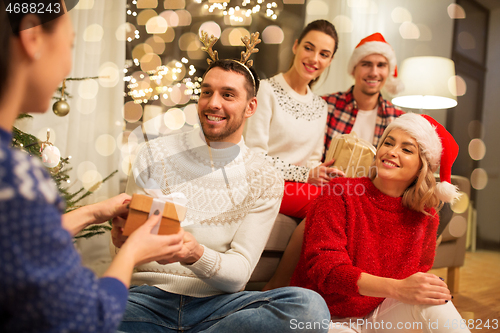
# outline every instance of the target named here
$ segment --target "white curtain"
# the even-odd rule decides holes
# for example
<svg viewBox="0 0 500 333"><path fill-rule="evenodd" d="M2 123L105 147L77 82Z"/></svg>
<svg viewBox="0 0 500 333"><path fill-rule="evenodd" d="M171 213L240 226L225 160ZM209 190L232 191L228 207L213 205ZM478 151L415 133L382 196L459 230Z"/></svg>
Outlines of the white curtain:
<svg viewBox="0 0 500 333"><path fill-rule="evenodd" d="M70 191L73 192L84 186L88 188L117 169L121 169L118 141L124 125L122 114L124 88L123 81L123 71L125 59L125 43L123 36L116 32L126 22L126 0L80 0L79 5L69 12L75 32L73 59L73 70L68 77L75 78L102 76L108 76L99 80L69 81L66 90L73 96L68 100L71 110L66 117L58 117L50 109L44 115L35 115L32 121L21 125L22 129L45 140L47 128L51 129L50 141L60 150L62 156L71 156L70 165L73 169L69 174L71 181ZM100 274L109 261L108 246L109 236L100 236L86 241L79 241L77 245L83 256L83 261ZM120 172L99 187L95 193L78 204L88 204L108 198L119 193Z"/></svg>

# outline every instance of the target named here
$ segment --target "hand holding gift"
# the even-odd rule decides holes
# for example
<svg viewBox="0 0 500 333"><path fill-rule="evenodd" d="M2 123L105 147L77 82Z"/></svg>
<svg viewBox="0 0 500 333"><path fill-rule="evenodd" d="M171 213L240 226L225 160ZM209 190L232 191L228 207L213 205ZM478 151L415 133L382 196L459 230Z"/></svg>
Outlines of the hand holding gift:
<svg viewBox="0 0 500 333"><path fill-rule="evenodd" d="M327 184L331 179L337 176L345 177L345 175L342 171L335 167L331 167L332 163L333 165L336 160L332 159L313 168L309 172L309 176L307 182L308 183L318 186L323 186Z"/></svg>
<svg viewBox="0 0 500 333"><path fill-rule="evenodd" d="M369 175L369 170L374 158L376 151L375 147L367 141L358 137L353 131L349 134L345 134L332 138L331 143L326 155L325 160L330 161L328 160L335 159L333 166L344 172L346 177L364 177Z"/></svg>

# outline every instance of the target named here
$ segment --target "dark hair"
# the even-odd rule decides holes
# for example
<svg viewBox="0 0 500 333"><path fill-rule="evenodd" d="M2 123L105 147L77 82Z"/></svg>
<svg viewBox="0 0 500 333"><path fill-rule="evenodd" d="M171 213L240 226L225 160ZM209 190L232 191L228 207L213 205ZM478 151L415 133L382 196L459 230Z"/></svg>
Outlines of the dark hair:
<svg viewBox="0 0 500 333"><path fill-rule="evenodd" d="M212 69L216 67L223 69L225 71L232 71L240 74L244 76L246 81L245 87L247 92L248 99L256 96L260 85L260 81L258 75L252 67L245 67L239 62L235 60L229 59L222 59L211 63L210 65L203 75L203 79L208 72ZM249 72L246 68L248 68L252 74L251 76ZM254 87L254 79L255 81L255 90Z"/></svg>
<svg viewBox="0 0 500 333"><path fill-rule="evenodd" d="M5 91L5 85L6 85L9 72L10 58L10 46L11 38L19 36L20 25L25 16L30 15L35 15L39 17L42 26L45 31L51 31L54 27L56 18L61 16L63 14L47 13L42 14L44 15L25 13L20 12L16 13L13 11L8 15L5 7L12 3L10 0L5 1L0 1L0 50L1 48L0 57L0 99ZM63 0L55 0L51 3L58 2L61 4Z"/></svg>
<svg viewBox="0 0 500 333"><path fill-rule="evenodd" d="M338 48L338 43L339 41L337 32L333 24L326 20L320 19L322 20L316 20L308 24L303 30L297 40L299 45L303 38L311 31L317 31L322 32L331 37L332 37L335 42L334 49L332 54L332 58L336 52ZM311 86L319 80L319 77L309 82L309 86ZM294 59L292 59L292 67L293 63Z"/></svg>

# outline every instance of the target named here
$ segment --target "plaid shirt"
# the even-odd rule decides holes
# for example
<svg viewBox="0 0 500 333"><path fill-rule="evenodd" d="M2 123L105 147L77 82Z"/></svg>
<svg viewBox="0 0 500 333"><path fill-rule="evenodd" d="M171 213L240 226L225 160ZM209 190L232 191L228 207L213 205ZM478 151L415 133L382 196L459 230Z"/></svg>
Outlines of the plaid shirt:
<svg viewBox="0 0 500 333"><path fill-rule="evenodd" d="M346 92L339 92L334 94L323 96L328 105L328 109L327 122L325 132L325 147L323 155L323 161L330 145L331 140L333 136L341 135L350 133L355 122L358 111L358 107L353 95L353 91L354 85ZM376 147L386 127L396 118L405 112L393 105L390 101L383 99L381 94L379 94L379 99L376 123L373 142Z"/></svg>

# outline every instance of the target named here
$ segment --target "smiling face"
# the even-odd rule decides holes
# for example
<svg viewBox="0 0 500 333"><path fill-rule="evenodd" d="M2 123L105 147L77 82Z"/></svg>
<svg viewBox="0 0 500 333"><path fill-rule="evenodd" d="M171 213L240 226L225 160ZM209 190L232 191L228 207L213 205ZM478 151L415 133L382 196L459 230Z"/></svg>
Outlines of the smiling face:
<svg viewBox="0 0 500 333"><path fill-rule="evenodd" d="M201 94L198 103L198 113L202 129L206 138L207 142L230 142L236 144L241 140L245 119L251 116L255 111L257 104L257 99L254 97L249 97L245 88L246 80L242 74L232 71L227 71L219 67L214 67L205 74L201 88Z"/></svg>
<svg viewBox="0 0 500 333"><path fill-rule="evenodd" d="M389 62L383 55L377 54L372 54L363 58L354 68L353 74L355 81L354 89L363 94L371 96L379 93L385 84L386 81L389 74Z"/></svg>
<svg viewBox="0 0 500 333"><path fill-rule="evenodd" d="M387 136L377 152L375 159L375 164L378 174L373 183L380 182L391 183L391 185L405 190L417 177L422 165L419 148L417 141L405 131L395 128Z"/></svg>
<svg viewBox="0 0 500 333"><path fill-rule="evenodd" d="M296 40L293 47L293 52L295 55L293 64L293 68L302 79L307 83L319 77L332 61L335 47L335 40L330 36L320 31L314 30L310 30L303 38L300 43Z"/></svg>

